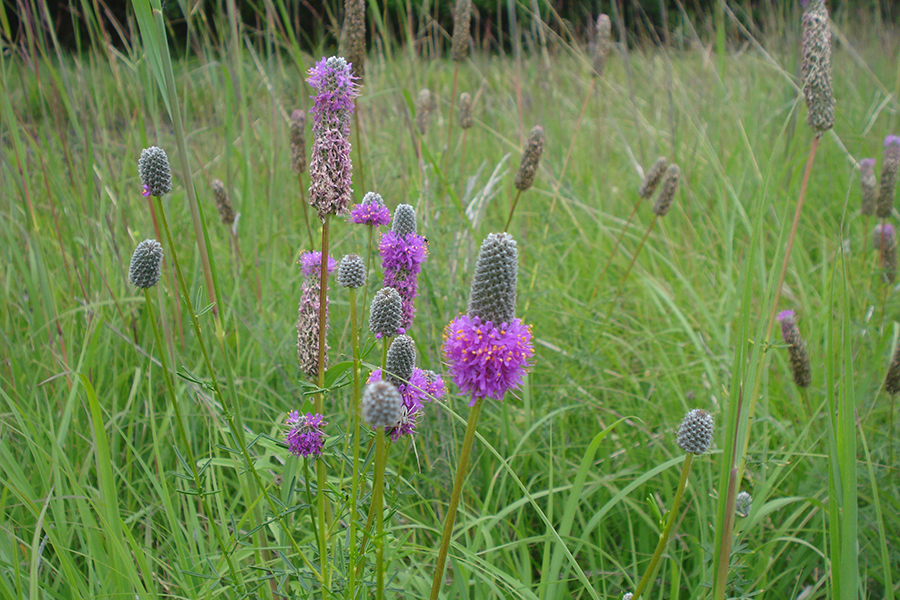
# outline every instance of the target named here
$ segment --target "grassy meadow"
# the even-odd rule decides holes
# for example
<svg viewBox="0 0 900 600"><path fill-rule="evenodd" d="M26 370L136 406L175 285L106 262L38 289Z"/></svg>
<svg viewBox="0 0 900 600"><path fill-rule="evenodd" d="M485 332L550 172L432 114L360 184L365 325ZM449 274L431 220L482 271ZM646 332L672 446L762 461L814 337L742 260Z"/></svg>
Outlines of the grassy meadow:
<svg viewBox="0 0 900 600"><path fill-rule="evenodd" d="M541 124L546 140L534 186L520 195L508 230L519 244L517 316L532 326L535 359L524 384L481 410L439 597L463 599L617 599L635 588L650 564L686 460L674 437L684 413L701 407L716 419L712 450L695 458L671 537L642 597L673 600L702 598L893 599L900 579L900 479L897 405L883 387L900 336L900 300L870 239L878 218L860 215L859 160L872 156L881 167L884 137L898 133L900 33L861 10L832 13L835 125L815 142L800 89L800 7L784 7L751 30L728 3L718 22L673 15L661 41L641 24L625 45L612 12L614 45L602 77L592 78L589 41L545 9L525 27L503 26L513 51L477 47L459 64L449 60L450 35L413 12L395 26L403 39L390 42L381 14L368 12L369 48L352 136L354 202L376 190L390 207L412 204L428 246L412 328L420 367L442 373L448 391L444 401L427 403L416 434L388 445L383 536L368 521L375 457L369 427L353 427L351 296L330 279L327 385L303 377L297 366L297 309L304 278L296 264L301 252L320 249L320 221L305 225L303 204L310 177L290 170L289 129L291 111L313 107L306 70L338 50L332 43L308 54L279 0L259 2L260 28L229 26L228 12L190 17L185 57L170 58L156 1L136 0L124 48L104 43L111 35L83 5L92 48L74 55L60 50L51 30L34 22L13 45L5 37L0 71L0 598L373 598L377 596L375 547L384 552L386 597L428 598L469 410L442 363L443 327L466 309L478 248L488 233L504 230L516 192L513 182L530 129ZM322 459L297 459L286 451L283 424L289 410L311 411L313 393L323 386L328 437ZM680 186L669 214L657 219L637 193L644 173L659 155L681 166ZM165 148L172 166L173 191L156 204L143 196L137 158L149 145ZM160 239L165 255L160 284L146 295L128 281L131 251L145 238ZM811 360L811 386L798 389L775 313L793 309ZM376 248L368 282L357 294L364 377L381 363L381 344L369 333L367 305L382 280ZM370 252L366 228L335 216L330 223L330 255ZM233 227L220 223L209 183L221 178L239 217ZM460 129L453 83L474 98L474 127ZM416 128L416 97L426 87L437 101L424 135ZM352 507L350 446L362 442L357 505ZM736 517L733 498L742 490L753 496L751 507ZM174 248L164 238L161 207L171 228ZM175 279L176 252L188 298ZM349 551L374 536L358 558ZM520 15L538 4L518 2Z"/></svg>

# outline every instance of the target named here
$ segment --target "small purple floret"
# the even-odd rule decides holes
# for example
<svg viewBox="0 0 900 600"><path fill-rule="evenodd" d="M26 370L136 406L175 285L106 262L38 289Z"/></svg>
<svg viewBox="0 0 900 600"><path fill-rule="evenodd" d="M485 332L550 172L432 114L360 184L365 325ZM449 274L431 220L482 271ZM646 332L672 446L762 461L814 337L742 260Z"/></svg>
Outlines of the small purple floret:
<svg viewBox="0 0 900 600"><path fill-rule="evenodd" d="M884 141L884 147L887 147L891 145L896 145L900 146L900 136L894 135L887 135Z"/></svg>
<svg viewBox="0 0 900 600"><path fill-rule="evenodd" d="M308 251L302 253L299 260L301 270L304 276L319 276L321 265L321 259L322 253L319 251ZM329 274L333 272L337 265L335 259L329 255L327 270Z"/></svg>
<svg viewBox="0 0 900 600"><path fill-rule="evenodd" d="M301 415L296 411L291 411L284 423L288 428L285 437L290 454L297 457L320 456L324 445L325 434L322 430L326 424L322 415L309 413Z"/></svg>
<svg viewBox="0 0 900 600"><path fill-rule="evenodd" d="M379 203L375 201L369 201L355 205L350 211L350 219L353 223L358 224L374 226L387 226L390 222L390 211L383 203Z"/></svg>
<svg viewBox="0 0 900 600"><path fill-rule="evenodd" d="M875 162L875 158L865 158L860 160L858 164L859 164L860 169L867 168L865 167L873 166Z"/></svg>
<svg viewBox="0 0 900 600"><path fill-rule="evenodd" d="M438 394L433 394L430 390L443 389L443 382L439 377L429 384L424 371L415 367L408 383L401 383L397 388L403 399L403 415L398 425L387 429L388 434L394 443L404 435L411 435L415 433L417 424L422 414L424 401L430 401L432 396L438 398ZM382 380L382 369L375 369L368 377L367 384Z"/></svg>
<svg viewBox="0 0 900 600"><path fill-rule="evenodd" d="M789 342L789 333L795 324L794 320L795 314L793 310L787 309L778 313L777 318L778 321L781 326L783 339L787 342Z"/></svg>
<svg viewBox="0 0 900 600"><path fill-rule="evenodd" d="M148 197L151 195L150 189L148 185L143 185L143 189L142 194L143 196Z"/></svg>
<svg viewBox="0 0 900 600"><path fill-rule="evenodd" d="M471 318L467 315L461 315L449 323L444 332L443 355L455 383L463 393L470 396L470 407L480 398L502 399L506 391L520 385L534 352L530 326L525 326L518 317L508 324L504 323L497 327L490 322L482 323L479 317Z"/></svg>

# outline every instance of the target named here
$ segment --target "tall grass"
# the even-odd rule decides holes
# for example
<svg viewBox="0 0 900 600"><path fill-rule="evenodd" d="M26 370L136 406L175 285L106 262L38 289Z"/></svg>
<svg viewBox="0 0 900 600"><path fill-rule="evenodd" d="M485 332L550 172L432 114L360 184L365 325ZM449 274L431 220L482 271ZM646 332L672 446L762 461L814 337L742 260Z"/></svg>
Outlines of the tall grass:
<svg viewBox="0 0 900 600"><path fill-rule="evenodd" d="M515 29L516 57L475 52L460 66L415 50L449 48L418 13L404 15L404 48L392 47L380 3L367 3L373 39L361 101L366 182L393 208L400 202L432 207L426 221L430 255L421 275L415 331L420 367L440 370L442 327L464 309L479 240L507 223L522 126L543 125L546 143L535 185L521 199L509 227L520 250L518 315L533 326L537 360L524 386L502 404L484 402L451 545L442 598L617 598L637 585L657 545L683 460L673 435L683 413L698 406L715 415L717 451L695 458L672 539L643 598L706 598L721 571L726 597L894 598L900 569L900 486L882 381L900 330L896 292L885 287L859 211L855 159L878 155L898 109L897 31L863 11L834 14L836 126L820 140L783 285L776 289L812 137L797 89L800 7L780 11L759 30L747 30L728 2L707 23L680 15L664 49L633 43L613 50L602 78L592 84L585 42L558 21ZM185 59L167 59L147 2L137 2L137 20L121 23L130 41L116 49L89 2L80 4L93 49L66 55L42 20L47 5L22 0L34 17L20 39L0 52L0 340L0 597L322 597L311 558L321 551L305 485L335 501L327 552L342 558L353 518L362 532L371 493L364 485L357 508L342 497L335 471L320 486L280 444L282 419L312 391L296 370L295 315L302 277L293 263L309 239L297 202L297 177L289 169L288 126L291 110L309 107L305 68L334 49L301 50L288 2L259 2L260 31L249 31L232 19L234 2L211 14L185 13L190 39ZM384 476L386 593L419 599L429 594L440 535L468 413L451 383L449 401L432 405L415 438L390 447ZM153 311L127 281L127 262L137 241L158 235L159 218L140 195L136 158L149 145L167 147L176 174L174 191L163 200L187 289L183 294L167 258ZM350 300L332 289L330 341L334 370L327 379L328 465L351 472L343 437L354 433L339 372L351 369ZM683 169L679 198L635 257L653 215L646 203L629 222L646 159L665 154ZM813 362L808 415L782 343L766 334L774 302L795 310ZM466 132L465 165L452 153L464 132L447 128L453 80L476 98L475 126ZM241 255L230 252L231 234L215 217L208 180L223 179L239 217ZM329 223L332 254L366 253L367 234L338 218ZM426 86L440 99L431 130L419 137L407 100ZM170 364L195 465L188 465L160 368ZM728 485L754 495L748 517L726 517ZM379 344L361 338L363 373L380 362ZM622 234L621 244L593 298L596 275ZM533 2L510 2L506 16L531 14ZM375 452L362 440L363 473L370 473ZM162 347L154 341L153 312L164 323ZM732 545L716 552L727 524L733 524ZM367 567L360 575L374 596L375 573ZM192 305L203 343L191 325ZM371 543L363 564L375 564Z"/></svg>

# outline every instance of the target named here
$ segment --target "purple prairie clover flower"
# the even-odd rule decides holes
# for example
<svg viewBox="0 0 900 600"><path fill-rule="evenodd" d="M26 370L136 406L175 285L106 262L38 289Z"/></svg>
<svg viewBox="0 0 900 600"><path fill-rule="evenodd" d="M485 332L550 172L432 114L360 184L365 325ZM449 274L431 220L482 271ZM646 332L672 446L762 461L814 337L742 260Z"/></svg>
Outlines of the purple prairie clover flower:
<svg viewBox="0 0 900 600"><path fill-rule="evenodd" d="M428 373L417 367L415 367L408 383L401 383L397 388L403 400L403 411L399 422L396 426L387 428L387 432L393 442L395 442L404 435L414 435L418 423L423 414L424 402L440 396L432 394L430 390L443 389L443 381L439 378L434 382L429 382ZM367 385L382 380L382 372L380 368L372 371L367 380Z"/></svg>
<svg viewBox="0 0 900 600"><path fill-rule="evenodd" d="M390 224L390 211L385 205L382 198L379 194L372 192L368 192L363 198L362 202L354 206L350 211L350 219L354 224L358 224L372 226L385 226Z"/></svg>
<svg viewBox="0 0 900 600"><path fill-rule="evenodd" d="M442 399L446 393L446 387L443 380L440 375L435 372L427 369L424 373L427 383L426 390L430 398L436 400Z"/></svg>
<svg viewBox="0 0 900 600"><path fill-rule="evenodd" d="M297 457L320 456L324 445L325 434L322 430L327 423L320 413L301 415L296 411L291 411L285 421L287 428L285 438L290 454Z"/></svg>
<svg viewBox="0 0 900 600"><path fill-rule="evenodd" d="M320 280L321 252L304 252L298 261L302 272L305 276L298 310L297 341L298 359L301 371L310 378L318 375L319 333ZM329 256L327 267L328 274L332 272L336 266L335 260ZM326 330L328 326L327 316L327 295L326 298ZM326 344L325 352L326 364L328 348Z"/></svg>
<svg viewBox="0 0 900 600"><path fill-rule="evenodd" d="M382 259L382 264L384 275L384 286L396 289L401 296L403 308L401 327L408 330L415 315L415 308L414 301L418 294L418 275L421 270L421 266L427 258L427 246L424 237L414 233L400 235L392 230L383 234L379 243L379 249Z"/></svg>
<svg viewBox="0 0 900 600"><path fill-rule="evenodd" d="M450 367L454 382L464 394L470 395L469 406L473 406L478 399L487 398L502 399L506 391L516 387L520 384L534 352L533 348L531 328L523 324L520 319L514 318L511 323L501 323L498 327L489 321L483 323L480 318L461 315L447 325L444 332L443 355Z"/></svg>
<svg viewBox="0 0 900 600"><path fill-rule="evenodd" d="M349 120L354 110L354 100L359 94L356 78L352 73L351 66L341 57L323 58L308 71L307 82L318 91L314 97L314 107L310 110L314 117L313 132L316 137L324 131L335 129L341 132L345 137L349 137Z"/></svg>
<svg viewBox="0 0 900 600"><path fill-rule="evenodd" d="M149 197L151 194L150 189L148 185L143 185L143 189L142 194L145 197Z"/></svg>

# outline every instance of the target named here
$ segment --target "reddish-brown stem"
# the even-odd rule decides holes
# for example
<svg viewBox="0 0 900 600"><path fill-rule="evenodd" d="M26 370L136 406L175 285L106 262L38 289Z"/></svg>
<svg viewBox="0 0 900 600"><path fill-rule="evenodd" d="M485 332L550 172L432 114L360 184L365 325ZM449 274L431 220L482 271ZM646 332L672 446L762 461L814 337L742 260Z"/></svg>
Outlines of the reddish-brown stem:
<svg viewBox="0 0 900 600"><path fill-rule="evenodd" d="M640 199L634 206L629 216L625 225L620 232L615 242L614 247L608 258L606 265L598 277L592 290L591 296L588 301L588 305L592 304L598 291L604 276L608 270L615 255L616 255L626 231L627 231L641 203Z"/></svg>

